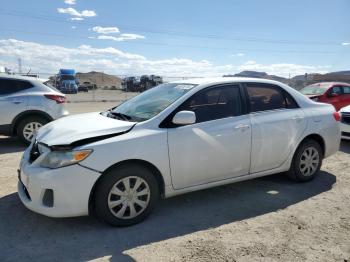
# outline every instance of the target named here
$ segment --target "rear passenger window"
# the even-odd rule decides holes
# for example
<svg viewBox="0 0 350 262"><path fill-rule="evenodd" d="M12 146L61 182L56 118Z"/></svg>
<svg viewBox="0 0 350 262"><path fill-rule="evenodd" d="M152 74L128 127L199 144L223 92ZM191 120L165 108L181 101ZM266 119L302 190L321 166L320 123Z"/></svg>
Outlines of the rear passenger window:
<svg viewBox="0 0 350 262"><path fill-rule="evenodd" d="M343 86L343 93L346 94L350 94L350 86Z"/></svg>
<svg viewBox="0 0 350 262"><path fill-rule="evenodd" d="M0 95L5 95L14 93L31 88L33 86L30 82L22 80L8 79L0 79Z"/></svg>
<svg viewBox="0 0 350 262"><path fill-rule="evenodd" d="M250 106L251 112L257 112L262 111L279 109L288 108L297 108L298 106L293 98L284 90L276 86L272 85L256 83L247 83L247 90L250 102Z"/></svg>
<svg viewBox="0 0 350 262"><path fill-rule="evenodd" d="M241 105L240 92L238 86L222 86L208 89L201 91L193 96L188 100L181 106L179 111L183 110L187 110L192 111L196 113L196 123L214 120L233 116L237 116L241 114Z"/></svg>

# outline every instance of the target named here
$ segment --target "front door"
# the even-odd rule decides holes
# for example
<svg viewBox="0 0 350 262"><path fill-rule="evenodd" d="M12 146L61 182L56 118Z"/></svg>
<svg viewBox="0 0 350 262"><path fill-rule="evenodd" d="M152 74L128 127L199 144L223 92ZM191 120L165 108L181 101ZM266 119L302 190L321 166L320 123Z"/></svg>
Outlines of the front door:
<svg viewBox="0 0 350 262"><path fill-rule="evenodd" d="M168 139L169 153L172 182L175 189L179 189L231 178L248 174L250 165L251 137L251 127L249 115L243 114L242 107L242 101L239 87L236 85L226 85L213 87L200 91L183 104L177 111L186 110L195 112L196 116L196 124L178 127L168 129Z"/></svg>

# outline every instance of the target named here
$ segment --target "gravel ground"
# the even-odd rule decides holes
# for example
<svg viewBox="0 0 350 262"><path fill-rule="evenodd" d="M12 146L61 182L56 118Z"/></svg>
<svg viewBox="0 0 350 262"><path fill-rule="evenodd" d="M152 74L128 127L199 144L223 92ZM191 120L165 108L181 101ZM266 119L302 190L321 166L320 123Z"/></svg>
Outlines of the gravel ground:
<svg viewBox="0 0 350 262"><path fill-rule="evenodd" d="M299 184L290 181L282 174L275 175L192 193L160 201L159 205L145 222L128 228L112 228L98 222L93 218L87 217L64 219L52 219L34 213L26 209L19 200L16 193L17 176L16 172L23 148L15 139L0 136L0 261L84 261L88 260L109 261L287 261L350 261L350 142L343 141L339 152L325 160L320 174L313 182ZM74 103L66 105L72 113L103 110L112 107L115 103Z"/></svg>
<svg viewBox="0 0 350 262"><path fill-rule="evenodd" d="M127 92L126 92L119 90L104 90L98 89L100 90L91 90L88 92L80 92L77 94L67 94L68 102L72 103L79 102L91 102L114 101L119 102L124 101L134 96L139 93Z"/></svg>

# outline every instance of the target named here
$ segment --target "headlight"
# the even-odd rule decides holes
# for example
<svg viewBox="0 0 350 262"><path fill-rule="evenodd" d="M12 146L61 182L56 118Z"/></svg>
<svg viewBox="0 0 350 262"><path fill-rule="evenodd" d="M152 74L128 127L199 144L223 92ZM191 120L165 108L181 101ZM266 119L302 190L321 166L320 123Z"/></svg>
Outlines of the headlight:
<svg viewBox="0 0 350 262"><path fill-rule="evenodd" d="M49 168L53 169L62 167L75 164L87 158L92 152L92 150L81 150L79 151L52 151L46 155L44 159L41 161L40 166Z"/></svg>

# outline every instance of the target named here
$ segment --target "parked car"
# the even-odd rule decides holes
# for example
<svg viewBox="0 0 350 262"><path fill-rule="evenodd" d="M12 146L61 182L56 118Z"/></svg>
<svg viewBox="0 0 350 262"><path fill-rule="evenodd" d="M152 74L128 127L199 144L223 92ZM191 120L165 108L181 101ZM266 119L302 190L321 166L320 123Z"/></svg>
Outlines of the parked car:
<svg viewBox="0 0 350 262"><path fill-rule="evenodd" d="M38 128L55 119L59 118L68 114L63 105L66 100L65 96L57 90L42 83L41 81L34 78L17 76L3 75L0 78L0 134L14 136L18 136L24 143L30 143L34 133Z"/></svg>
<svg viewBox="0 0 350 262"><path fill-rule="evenodd" d="M318 102L328 103L333 105L338 112L344 106L350 105L350 84L346 83L338 82L321 82L323 83L318 83L307 86L300 90L300 92L307 96L311 99Z"/></svg>
<svg viewBox="0 0 350 262"><path fill-rule="evenodd" d="M342 139L345 139L350 140L350 105L343 108L339 111L341 114L341 124L340 122L341 135Z"/></svg>
<svg viewBox="0 0 350 262"><path fill-rule="evenodd" d="M338 151L340 142L339 115L331 105L314 102L292 88L275 81L250 78L218 78L214 79L195 79L163 84L146 91L108 111L69 116L58 120L41 128L30 146L24 153L20 166L18 189L19 196L24 205L33 211L52 217L67 217L94 214L103 221L115 226L124 226L138 223L147 217L160 197L165 198L193 191L287 171L289 178L302 182L311 180L318 174L323 159Z"/></svg>
<svg viewBox="0 0 350 262"><path fill-rule="evenodd" d="M88 85L82 84L78 86L78 92L88 92L89 90Z"/></svg>

